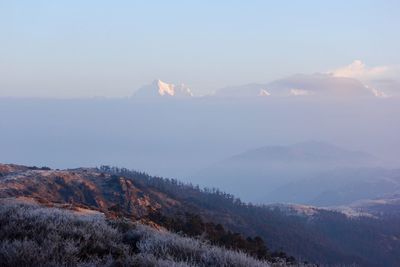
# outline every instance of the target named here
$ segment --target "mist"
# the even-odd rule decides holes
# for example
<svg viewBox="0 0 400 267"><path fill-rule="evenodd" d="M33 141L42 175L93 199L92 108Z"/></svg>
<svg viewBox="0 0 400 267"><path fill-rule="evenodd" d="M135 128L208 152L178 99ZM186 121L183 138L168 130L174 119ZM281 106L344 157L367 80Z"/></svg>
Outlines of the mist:
<svg viewBox="0 0 400 267"><path fill-rule="evenodd" d="M4 98L0 99L0 144L1 148L0 161L32 165L47 165L54 168L70 168L80 166L97 166L102 164L117 165L144 171L158 175L175 177L190 182L193 174L210 165L247 150L270 145L286 145L307 141L322 141L334 144L347 149L367 152L381 159L385 165L396 166L398 162L400 119L397 115L400 110L397 99L355 98L350 99L292 98L237 98L203 97L186 99L150 99L144 100L132 98L72 99L67 100Z"/></svg>

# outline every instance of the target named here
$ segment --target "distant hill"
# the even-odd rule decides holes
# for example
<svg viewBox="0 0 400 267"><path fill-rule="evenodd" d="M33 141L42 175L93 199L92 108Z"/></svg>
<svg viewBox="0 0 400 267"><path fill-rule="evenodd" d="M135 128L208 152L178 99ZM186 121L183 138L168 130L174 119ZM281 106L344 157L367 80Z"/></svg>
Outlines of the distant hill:
<svg viewBox="0 0 400 267"><path fill-rule="evenodd" d="M278 202L285 202L300 203L321 206L328 206L349 205L356 201L379 198L389 194L392 194L400 190L400 170L389 170L381 168L365 168L349 168L333 170L319 173L298 181L291 182L270 192L268 197Z"/></svg>
<svg viewBox="0 0 400 267"><path fill-rule="evenodd" d="M398 192L392 194L388 194L379 198L371 199L365 199L357 201L349 205L345 206L338 207L337 210L351 214L366 214L377 217L387 217L387 218L400 216L400 190L396 191Z"/></svg>
<svg viewBox="0 0 400 267"><path fill-rule="evenodd" d="M320 166L338 167L359 165L360 166L373 163L376 159L372 156L364 152L347 150L331 144L323 142L311 141L300 143L287 146L267 146L248 151L232 157L231 160L238 161L259 162L265 164L271 163L284 164L284 163L291 164L298 164Z"/></svg>
<svg viewBox="0 0 400 267"><path fill-rule="evenodd" d="M266 146L244 152L228 158L200 171L192 176L194 181L202 185L222 188L247 200L261 203L274 202L288 202L319 205L323 204L313 200L326 191L328 186L330 190L350 185L354 185L353 181L360 181L362 177L369 176L369 181L376 181L379 188L379 181L384 182L381 178L384 170L378 167L381 163L379 159L364 152L347 150L325 142L310 141L286 146ZM349 197L349 203L364 195L357 196L351 193L353 197L345 196L328 202L333 205L342 203ZM387 186L382 184L381 190L377 189L377 193L381 193ZM366 197L375 197L374 192L370 192Z"/></svg>
<svg viewBox="0 0 400 267"><path fill-rule="evenodd" d="M217 190L201 189L195 186L183 184L176 180L149 176L145 174L118 168L104 167L97 169L50 170L46 168L42 168L13 165L0 165L0 198L14 198L29 197L47 205L71 205L104 213L111 218L121 216L135 220L145 220L184 230L186 226L181 221L189 222L193 219L184 219L185 214L200 216L201 220L189 227L189 229L203 229L207 223L219 224L229 231L240 233L246 236L260 236L266 243L270 251L282 250L301 261L305 260L316 263L333 264L349 264L356 263L360 266L395 266L400 260L400 242L397 238L400 234L400 216L384 217L358 216L342 212L312 207L284 205L278 206L260 206L244 203L232 195ZM208 230L210 238L216 235Z"/></svg>

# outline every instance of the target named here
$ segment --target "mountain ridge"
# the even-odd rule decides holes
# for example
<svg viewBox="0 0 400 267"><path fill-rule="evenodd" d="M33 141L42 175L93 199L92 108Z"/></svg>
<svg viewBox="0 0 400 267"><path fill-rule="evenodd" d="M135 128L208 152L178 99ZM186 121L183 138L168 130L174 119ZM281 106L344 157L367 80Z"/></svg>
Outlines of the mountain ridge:
<svg viewBox="0 0 400 267"><path fill-rule="evenodd" d="M150 176L146 174L119 168L104 166L100 168L83 168L67 170L51 170L47 167L42 168L13 165L0 165L0 197L34 197L44 202L81 204L83 208L93 208L111 215L122 214L126 217L134 219L143 218L158 211L167 216L174 218L185 212L195 212L207 222L221 224L230 231L242 233L248 236L261 236L272 250L282 249L300 260L324 264L351 264L355 262L362 266L394 266L399 259L400 243L392 237L399 235L400 218L392 217L388 221L385 217L379 218L361 217L351 218L340 212L314 208L312 214L299 214L268 206L258 206L243 202L234 196L215 189L204 189L172 179ZM362 231L369 231L370 235L364 236ZM373 249L376 253L364 253Z"/></svg>
<svg viewBox="0 0 400 267"><path fill-rule="evenodd" d="M368 176L368 180L382 181L379 176L385 173L385 169L381 167L384 163L378 158L365 152L349 150L326 142L316 141L308 141L290 145L272 146L263 146L236 154L202 169L193 175L192 180L204 186L223 188L249 201L260 203L269 203L277 201L284 202L325 206L325 204L320 204L305 201L307 197L327 189L315 187L322 182L331 179L341 181L345 184L352 180L359 181L357 176L353 177L350 175ZM306 187L307 181L314 179L312 184L314 192L309 185L310 190ZM351 192L347 192L348 199L353 201ZM327 188L333 190L338 187ZM374 174L378 177L370 177ZM344 178L350 178L346 182Z"/></svg>
<svg viewBox="0 0 400 267"><path fill-rule="evenodd" d="M375 88L371 88L355 78L339 77L324 73L316 73L312 74L296 74L279 79L266 83L251 83L243 85L227 87L219 89L215 93L216 96L245 97L269 96L282 97L303 97L307 96L322 97L332 97L336 98L347 97L387 97L386 94Z"/></svg>

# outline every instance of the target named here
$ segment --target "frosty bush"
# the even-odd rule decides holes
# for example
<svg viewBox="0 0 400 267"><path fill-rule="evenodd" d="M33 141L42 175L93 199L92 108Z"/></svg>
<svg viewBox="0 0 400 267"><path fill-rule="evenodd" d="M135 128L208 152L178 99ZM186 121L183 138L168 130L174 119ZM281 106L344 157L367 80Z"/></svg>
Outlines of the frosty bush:
<svg viewBox="0 0 400 267"><path fill-rule="evenodd" d="M67 210L43 207L38 205L13 202L0 202L0 266L8 267L15 266L78 266L82 267L103 266L167 266L177 267L200 266L270 266L267 262L260 261L242 252L229 250L211 245L205 241L182 236L166 231L160 231L144 225L131 222L127 220L118 220L108 221L104 216L96 215L79 215Z"/></svg>
<svg viewBox="0 0 400 267"><path fill-rule="evenodd" d="M190 265L197 266L256 266L270 266L265 262L263 262L250 257L243 253L229 250L207 244L206 242L191 238L179 236L179 235L168 232L159 232L147 226L142 225L138 225L126 234L133 236L137 236L138 241L137 247L141 253L149 254L153 255L157 258L169 260L173 260L177 262L184 262Z"/></svg>
<svg viewBox="0 0 400 267"><path fill-rule="evenodd" d="M109 226L104 218L100 216L83 216L75 215L68 211L50 208L44 208L39 206L17 203L3 203L0 208L0 266L58 266L99 265L104 266L112 262L129 262L131 255L129 254L130 248L121 242L122 238L121 234L115 229Z"/></svg>

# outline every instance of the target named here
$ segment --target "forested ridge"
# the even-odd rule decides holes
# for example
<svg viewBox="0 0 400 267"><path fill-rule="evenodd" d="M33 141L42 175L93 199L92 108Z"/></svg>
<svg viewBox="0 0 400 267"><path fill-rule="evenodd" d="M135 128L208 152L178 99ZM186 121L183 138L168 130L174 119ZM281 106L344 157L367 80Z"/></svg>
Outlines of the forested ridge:
<svg viewBox="0 0 400 267"><path fill-rule="evenodd" d="M103 213L108 219L126 219L165 228L172 232L206 240L212 245L242 251L248 255L258 259L273 262L280 259L285 259L287 263L292 262L302 263L307 262L330 265L389 266L396 266L400 259L400 220L398 216L382 217L349 216L341 212L310 207L300 207L293 209L291 205L257 205L244 202L232 195L216 189L204 189L194 185L182 183L175 179L162 178L122 168L104 166L97 168L83 168L64 170L51 170L47 168L0 164L0 198L29 198L48 206L84 208Z"/></svg>

